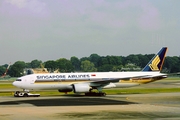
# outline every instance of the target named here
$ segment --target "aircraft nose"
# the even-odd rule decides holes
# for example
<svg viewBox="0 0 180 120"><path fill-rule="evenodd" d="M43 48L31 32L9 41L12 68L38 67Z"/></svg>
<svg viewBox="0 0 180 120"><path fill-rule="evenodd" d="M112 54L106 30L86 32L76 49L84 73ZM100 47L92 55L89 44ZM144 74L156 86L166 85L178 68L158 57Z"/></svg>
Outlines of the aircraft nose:
<svg viewBox="0 0 180 120"><path fill-rule="evenodd" d="M12 86L20 87L21 86L19 82L18 81L14 81L12 84L14 85Z"/></svg>
<svg viewBox="0 0 180 120"><path fill-rule="evenodd" d="M17 86L17 82L15 81L11 84L13 84L13 86Z"/></svg>
<svg viewBox="0 0 180 120"><path fill-rule="evenodd" d="M20 78L16 79L17 80L13 82L12 85L18 87L22 86L21 85L21 83L22 79L18 79Z"/></svg>

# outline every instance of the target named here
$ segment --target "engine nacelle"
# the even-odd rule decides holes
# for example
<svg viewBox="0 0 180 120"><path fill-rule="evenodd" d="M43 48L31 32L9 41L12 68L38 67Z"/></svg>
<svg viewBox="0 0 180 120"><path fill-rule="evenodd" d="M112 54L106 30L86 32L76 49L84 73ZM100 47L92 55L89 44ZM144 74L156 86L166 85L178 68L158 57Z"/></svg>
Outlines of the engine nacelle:
<svg viewBox="0 0 180 120"><path fill-rule="evenodd" d="M67 86L69 87L65 87L57 90L60 92L71 92L73 90L72 86Z"/></svg>
<svg viewBox="0 0 180 120"><path fill-rule="evenodd" d="M65 89L60 89L57 91L62 92L71 92L73 90Z"/></svg>
<svg viewBox="0 0 180 120"><path fill-rule="evenodd" d="M84 93L89 92L90 88L91 87L87 84L83 83L78 83L80 84L73 84L73 89L74 93Z"/></svg>

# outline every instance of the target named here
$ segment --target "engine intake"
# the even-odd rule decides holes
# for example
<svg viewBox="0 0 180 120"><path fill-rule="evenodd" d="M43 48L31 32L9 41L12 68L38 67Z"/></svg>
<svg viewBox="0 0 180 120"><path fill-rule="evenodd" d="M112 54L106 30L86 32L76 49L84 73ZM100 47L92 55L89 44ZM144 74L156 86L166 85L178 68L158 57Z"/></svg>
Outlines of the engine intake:
<svg viewBox="0 0 180 120"><path fill-rule="evenodd" d="M90 86L88 84L84 83L81 83L77 84L73 84L73 89L74 93L84 93L89 92L90 88Z"/></svg>

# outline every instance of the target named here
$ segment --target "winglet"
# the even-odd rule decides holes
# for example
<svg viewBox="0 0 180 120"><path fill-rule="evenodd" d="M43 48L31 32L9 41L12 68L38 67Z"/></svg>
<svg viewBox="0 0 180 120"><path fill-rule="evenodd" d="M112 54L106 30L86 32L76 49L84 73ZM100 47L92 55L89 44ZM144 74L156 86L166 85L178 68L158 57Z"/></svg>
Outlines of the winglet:
<svg viewBox="0 0 180 120"><path fill-rule="evenodd" d="M166 54L167 50L167 47L163 47L149 62L142 70L143 71L161 71L162 69L162 68Z"/></svg>

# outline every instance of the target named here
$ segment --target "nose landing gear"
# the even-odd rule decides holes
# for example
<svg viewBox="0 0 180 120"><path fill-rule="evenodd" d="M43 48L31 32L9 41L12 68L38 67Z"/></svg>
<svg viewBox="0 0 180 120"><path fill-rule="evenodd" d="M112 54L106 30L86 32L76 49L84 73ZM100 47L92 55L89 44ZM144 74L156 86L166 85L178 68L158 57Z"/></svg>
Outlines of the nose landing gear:
<svg viewBox="0 0 180 120"><path fill-rule="evenodd" d="M24 92L16 91L15 90L14 97L39 97L41 95L39 94L33 94L28 92Z"/></svg>

